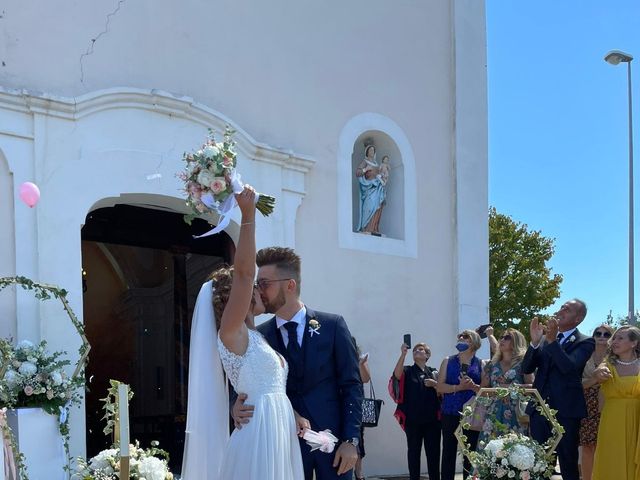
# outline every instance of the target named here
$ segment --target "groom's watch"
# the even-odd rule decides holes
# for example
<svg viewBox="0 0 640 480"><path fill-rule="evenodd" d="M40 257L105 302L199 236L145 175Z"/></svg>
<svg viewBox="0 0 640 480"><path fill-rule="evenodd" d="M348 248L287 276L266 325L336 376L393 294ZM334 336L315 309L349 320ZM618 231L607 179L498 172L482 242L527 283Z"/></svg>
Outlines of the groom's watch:
<svg viewBox="0 0 640 480"><path fill-rule="evenodd" d="M346 440L343 442L351 444L355 447L357 448L359 444L359 439L358 437L354 437Z"/></svg>

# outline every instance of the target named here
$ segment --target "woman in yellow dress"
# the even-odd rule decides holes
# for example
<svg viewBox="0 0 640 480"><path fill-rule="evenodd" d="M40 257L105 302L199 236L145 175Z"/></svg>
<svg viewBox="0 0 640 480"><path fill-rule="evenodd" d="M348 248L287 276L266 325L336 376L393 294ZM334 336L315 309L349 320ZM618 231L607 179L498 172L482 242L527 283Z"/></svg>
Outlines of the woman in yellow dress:
<svg viewBox="0 0 640 480"><path fill-rule="evenodd" d="M604 401L599 428L594 463L593 480L640 480L640 329L633 326L623 326L617 330L611 340L610 351L606 364L597 369L595 375L602 384L600 394Z"/></svg>

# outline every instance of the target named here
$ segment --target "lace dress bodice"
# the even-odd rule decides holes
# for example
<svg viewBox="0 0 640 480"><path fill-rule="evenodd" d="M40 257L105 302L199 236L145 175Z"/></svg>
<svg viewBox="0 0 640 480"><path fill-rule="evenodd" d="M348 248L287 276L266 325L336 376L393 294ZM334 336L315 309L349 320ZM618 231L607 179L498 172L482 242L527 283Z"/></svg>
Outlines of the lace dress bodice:
<svg viewBox="0 0 640 480"><path fill-rule="evenodd" d="M248 329L248 346L244 355L238 355L228 350L218 335L218 344L220 357L225 371L236 392L246 393L249 398L255 398L260 395L276 393L286 394L286 382L288 370L287 361L272 348L258 331Z"/></svg>

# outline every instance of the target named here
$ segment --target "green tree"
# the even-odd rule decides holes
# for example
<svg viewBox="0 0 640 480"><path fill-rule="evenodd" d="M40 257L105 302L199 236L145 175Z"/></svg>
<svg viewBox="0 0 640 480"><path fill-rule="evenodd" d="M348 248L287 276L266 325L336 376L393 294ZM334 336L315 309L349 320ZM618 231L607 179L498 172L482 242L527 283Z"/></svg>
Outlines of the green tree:
<svg viewBox="0 0 640 480"><path fill-rule="evenodd" d="M498 213L493 206L489 211L489 268L490 320L495 329L500 331L510 327L517 328L527 335L528 329L528 320L539 314L541 310L553 304L560 294L561 275L553 273L547 263L555 253L554 239L543 236L540 231L530 231L526 224L514 221L511 217ZM525 321L520 324L520 319Z"/></svg>

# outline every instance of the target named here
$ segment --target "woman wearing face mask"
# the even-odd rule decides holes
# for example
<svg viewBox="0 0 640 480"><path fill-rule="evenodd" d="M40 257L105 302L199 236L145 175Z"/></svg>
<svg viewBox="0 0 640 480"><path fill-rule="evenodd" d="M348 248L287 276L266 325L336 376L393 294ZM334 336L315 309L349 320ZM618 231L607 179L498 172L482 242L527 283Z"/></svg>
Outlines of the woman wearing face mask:
<svg viewBox="0 0 640 480"><path fill-rule="evenodd" d="M460 422L462 405L477 393L480 387L482 368L481 361L474 355L481 345L480 335L472 330L463 330L457 337L456 349L459 353L445 358L442 363L436 389L443 396L442 405L442 447L441 480L454 480L457 449L458 445L454 433ZM464 430L471 450L475 450L478 438L479 432ZM464 463L464 479L468 478L471 473L471 464L465 456Z"/></svg>

